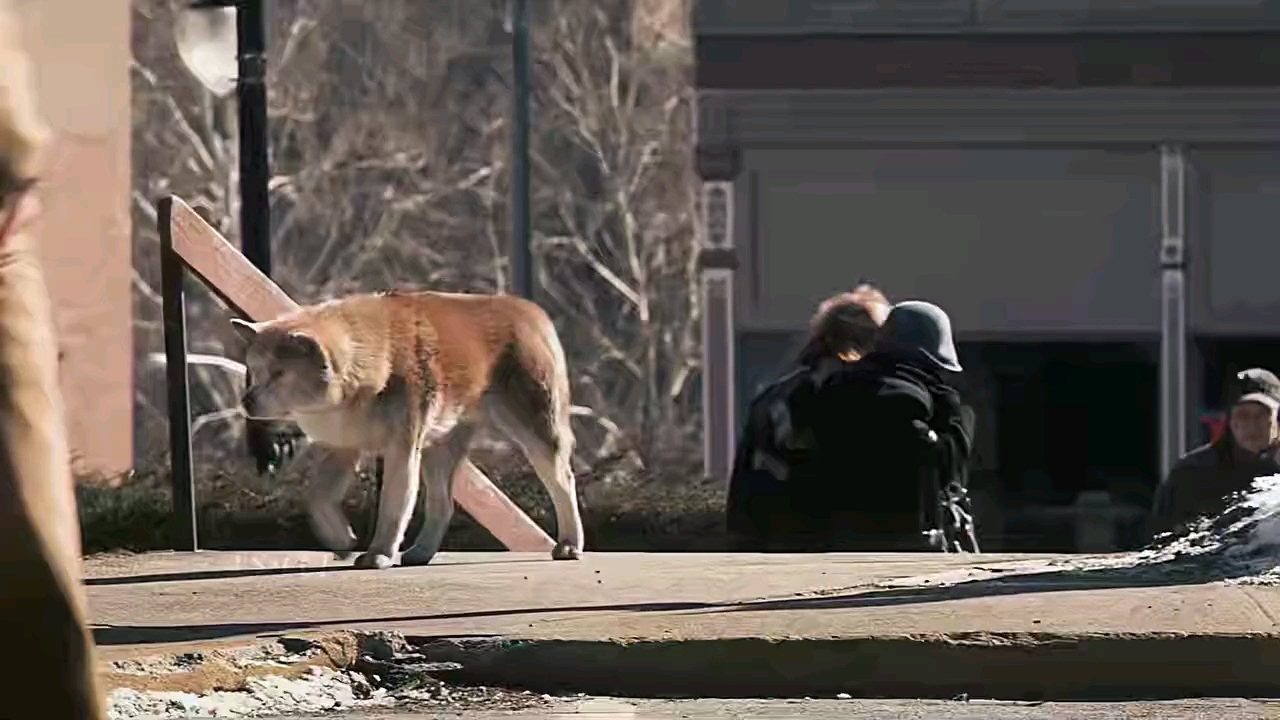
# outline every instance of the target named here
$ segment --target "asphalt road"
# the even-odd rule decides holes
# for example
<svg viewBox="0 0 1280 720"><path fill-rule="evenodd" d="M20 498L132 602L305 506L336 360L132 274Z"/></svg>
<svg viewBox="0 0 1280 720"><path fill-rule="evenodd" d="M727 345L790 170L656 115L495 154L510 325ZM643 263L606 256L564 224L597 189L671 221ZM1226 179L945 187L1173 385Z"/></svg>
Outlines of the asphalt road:
<svg viewBox="0 0 1280 720"><path fill-rule="evenodd" d="M464 717L468 720L865 720L1222 720L1280 719L1280 700L1256 701L1241 699L1228 699L1117 703L1024 703L977 701L963 702L897 700L726 700L703 699L671 701L657 700L623 700L611 698L586 698L535 710L490 713L473 711L443 712L434 710L422 713L390 712L324 715L335 720L451 720ZM281 720L317 720L310 718L287 718Z"/></svg>

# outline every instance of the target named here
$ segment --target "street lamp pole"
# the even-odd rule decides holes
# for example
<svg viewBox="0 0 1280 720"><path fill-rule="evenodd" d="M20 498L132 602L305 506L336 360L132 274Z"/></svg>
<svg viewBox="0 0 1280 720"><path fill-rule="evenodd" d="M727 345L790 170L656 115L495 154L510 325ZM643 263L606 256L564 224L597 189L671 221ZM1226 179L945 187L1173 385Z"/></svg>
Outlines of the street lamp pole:
<svg viewBox="0 0 1280 720"><path fill-rule="evenodd" d="M237 23L239 150L242 252L251 263L269 277L272 269L270 207L268 189L270 174L268 117L266 83L266 43L265 0L241 0L237 7Z"/></svg>
<svg viewBox="0 0 1280 720"><path fill-rule="evenodd" d="M268 277L272 275L271 224L269 190L270 168L266 73L266 0L195 0L179 18L176 30L179 52L184 62L205 87L220 97L228 95L233 87L237 96L241 251L251 264ZM272 423L249 420L246 425L246 442L260 472L273 471L291 452L294 433L284 432Z"/></svg>
<svg viewBox="0 0 1280 720"><path fill-rule="evenodd" d="M528 0L512 0L513 117L511 150L512 154L512 284L517 295L532 299L534 285L531 240L531 175L530 168L531 82Z"/></svg>
<svg viewBox="0 0 1280 720"><path fill-rule="evenodd" d="M271 275L271 236L268 185L270 176L266 81L266 37L265 0L197 0L189 6L194 10L235 7L237 69L235 81L239 122L239 176L241 249L246 258L267 276Z"/></svg>

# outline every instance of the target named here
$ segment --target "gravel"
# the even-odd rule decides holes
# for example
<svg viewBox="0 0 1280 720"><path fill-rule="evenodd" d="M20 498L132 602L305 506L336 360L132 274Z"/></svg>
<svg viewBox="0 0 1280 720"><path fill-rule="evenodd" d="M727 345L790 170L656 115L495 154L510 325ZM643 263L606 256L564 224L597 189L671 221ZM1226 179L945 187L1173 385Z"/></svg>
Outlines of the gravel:
<svg viewBox="0 0 1280 720"><path fill-rule="evenodd" d="M244 691L197 694L180 692L142 691L120 687L109 694L108 718L122 720L137 718L246 717L259 717L287 713L315 713L334 710L393 706L397 700L382 688L374 688L361 674L313 666L307 676L295 679L266 675L247 679Z"/></svg>
<svg viewBox="0 0 1280 720"><path fill-rule="evenodd" d="M282 638L274 643L207 654L195 653L114 662L111 669L115 687L108 695L108 717L112 720L131 720L145 718L243 718L396 708L408 710L427 709L455 712L522 710L547 705L552 697L492 688L453 686L433 676L458 667L452 663L434 663L414 651L397 633L354 633L352 646L356 650L347 667L335 668L330 664L336 654L334 645L306 638ZM228 676L237 678L235 689L198 693L155 688L175 679L189 678L202 670L226 685Z"/></svg>

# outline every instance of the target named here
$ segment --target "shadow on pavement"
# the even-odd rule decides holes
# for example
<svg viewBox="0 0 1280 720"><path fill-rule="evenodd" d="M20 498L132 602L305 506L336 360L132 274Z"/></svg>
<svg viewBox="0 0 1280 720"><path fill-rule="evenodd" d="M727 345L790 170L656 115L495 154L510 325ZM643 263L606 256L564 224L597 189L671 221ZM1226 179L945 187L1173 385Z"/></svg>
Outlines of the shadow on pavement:
<svg viewBox="0 0 1280 720"><path fill-rule="evenodd" d="M346 565L333 566L269 568L252 568L159 573L105 577L91 577L84 580L85 586L108 586L200 580L210 580L279 575L309 574L339 572L354 569Z"/></svg>
<svg viewBox="0 0 1280 720"><path fill-rule="evenodd" d="M706 609L719 604L700 602L657 602L630 604L484 610L411 616L399 616L333 620L282 622L197 624L189 625L98 625L93 628L95 642L100 645L119 645L185 642L220 639L239 636L322 629L326 628L409 623L444 620L567 613L612 612L655 612ZM459 636L450 632L450 638Z"/></svg>
<svg viewBox="0 0 1280 720"><path fill-rule="evenodd" d="M1246 554L1238 544L1223 543L1220 549L1157 561L1138 561L1126 566L1096 567L1067 567L1041 572L1017 573L950 584L861 590L851 588L843 594L742 601L654 602L481 610L412 616L312 621L153 626L99 626L93 630L96 642L102 645L143 644L209 640L240 636L352 626L527 615L532 616L573 613L628 612L688 612L703 613L780 610L814 610L908 605L987 597L1067 591L1188 586L1257 575L1280 566L1280 556L1274 545L1265 545ZM86 585L110 585L342 571L353 569L347 566L223 570L86 579ZM480 560L453 564L544 562L533 558ZM974 557L974 566L982 567L981 555Z"/></svg>
<svg viewBox="0 0 1280 720"><path fill-rule="evenodd" d="M1249 564L1227 561L1224 551L1129 566L1098 568L1071 568L960 582L947 585L895 588L831 595L739 603L720 609L724 611L811 610L908 605L996 596L1071 591L1197 585L1240 578L1265 572L1280 565L1280 556Z"/></svg>
<svg viewBox="0 0 1280 720"><path fill-rule="evenodd" d="M983 597L1060 591L1191 585L1227 579L1241 574L1220 570L1208 564L1184 559L1122 568L1068 569L962 582L947 586L869 590L842 595L753 601L701 602L656 602L481 610L423 615L312 621L149 626L101 626L94 629L95 641L102 645L143 644L211 640L238 636L378 624L389 624L526 615L535 616L570 613L621 612L693 612L709 613L739 611L814 610L918 604ZM327 571L335 568L298 568L291 572ZM278 570L264 573L284 574Z"/></svg>
<svg viewBox="0 0 1280 720"><path fill-rule="evenodd" d="M280 575L309 574L350 571L356 569L348 564L336 564L327 566L308 566L265 568L241 568L210 570L163 572L133 575L109 576L84 578L85 586L108 586L201 580L209 580ZM551 562L547 558L520 558L518 559L486 559L451 561L443 565L452 566L499 564L509 565L518 563Z"/></svg>

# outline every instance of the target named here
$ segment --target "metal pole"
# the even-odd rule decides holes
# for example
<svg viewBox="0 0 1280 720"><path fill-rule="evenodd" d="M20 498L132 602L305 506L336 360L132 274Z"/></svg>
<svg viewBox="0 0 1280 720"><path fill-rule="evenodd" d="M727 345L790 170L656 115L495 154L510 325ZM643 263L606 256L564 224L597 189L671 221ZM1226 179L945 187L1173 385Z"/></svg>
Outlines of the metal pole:
<svg viewBox="0 0 1280 720"><path fill-rule="evenodd" d="M239 119L239 145L241 240L242 252L251 263L270 278L271 272L271 235L268 187L270 175L268 144L269 140L266 85L266 45L265 0L242 0L237 6L237 39L238 73L237 92Z"/></svg>
<svg viewBox="0 0 1280 720"><path fill-rule="evenodd" d="M531 241L530 161L529 154L531 85L528 0L512 0L513 101L512 146L512 281L515 293L530 299L533 293L533 268Z"/></svg>
<svg viewBox="0 0 1280 720"><path fill-rule="evenodd" d="M242 254L269 278L272 273L271 222L268 184L270 177L269 136L266 83L266 35L265 0L240 0L236 5L238 70L237 91L239 122L239 150L240 230ZM255 459L259 472L272 472L285 461L281 429L270 422L248 421L246 425L246 442L250 453Z"/></svg>
<svg viewBox="0 0 1280 720"><path fill-rule="evenodd" d="M1186 159L1185 151L1179 146L1161 146L1162 232L1160 257L1161 269L1160 436L1160 470L1162 478L1166 477L1174 464L1186 452L1187 420L1187 331L1185 289L1186 277L1185 239Z"/></svg>
<svg viewBox="0 0 1280 720"><path fill-rule="evenodd" d="M185 271L184 262L173 249L171 229L172 197L164 197L158 205L158 219L161 242L162 308L163 317L171 462L172 514L170 524L171 549L181 551L195 551L198 547L192 450L186 339L184 280Z"/></svg>

